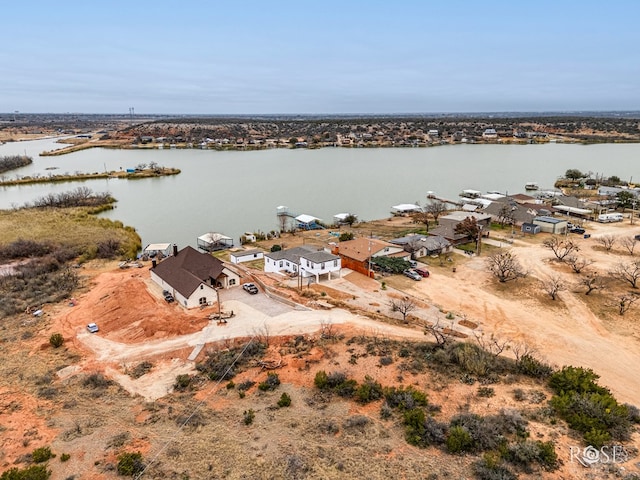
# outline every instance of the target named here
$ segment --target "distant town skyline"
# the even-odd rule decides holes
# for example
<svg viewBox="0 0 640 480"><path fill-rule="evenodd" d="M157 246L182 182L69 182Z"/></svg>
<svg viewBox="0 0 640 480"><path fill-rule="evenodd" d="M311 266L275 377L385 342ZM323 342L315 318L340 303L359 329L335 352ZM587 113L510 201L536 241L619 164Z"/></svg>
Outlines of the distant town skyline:
<svg viewBox="0 0 640 480"><path fill-rule="evenodd" d="M137 114L390 114L395 113L640 110L640 62L638 58L640 3L632 0L594 1L483 2L473 1L327 1L317 4L289 1L185 2L149 1L99 3L74 1L54 3L34 0L3 5L3 16L0 87L0 112L45 113L127 113L132 106Z"/></svg>

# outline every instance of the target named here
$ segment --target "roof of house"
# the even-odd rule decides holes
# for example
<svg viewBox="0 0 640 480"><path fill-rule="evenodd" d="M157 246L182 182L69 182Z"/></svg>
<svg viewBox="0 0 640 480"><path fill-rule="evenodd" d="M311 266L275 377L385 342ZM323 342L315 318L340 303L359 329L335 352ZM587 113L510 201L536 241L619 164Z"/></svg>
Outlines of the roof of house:
<svg viewBox="0 0 640 480"><path fill-rule="evenodd" d="M450 241L452 240L455 241L463 239L469 237L464 234L455 233L454 228L450 225L441 225L430 230L429 234L433 236L438 236Z"/></svg>
<svg viewBox="0 0 640 480"><path fill-rule="evenodd" d="M295 217L295 220L301 223L313 223L318 220L320 220L320 219L311 215L306 214L302 214Z"/></svg>
<svg viewBox="0 0 640 480"><path fill-rule="evenodd" d="M244 250L232 252L230 252L230 256L237 257L235 258L250 255L259 254L264 253L264 251L259 249L251 249L247 250Z"/></svg>
<svg viewBox="0 0 640 480"><path fill-rule="evenodd" d="M346 257L359 261L365 261L371 256L384 250L384 249L389 247L398 248L398 246L381 240L365 237L362 237L351 240L338 243L338 251L340 255Z"/></svg>
<svg viewBox="0 0 640 480"><path fill-rule="evenodd" d="M224 266L223 262L209 254L201 253L188 245L176 255L169 257L152 268L152 271L159 277L186 298L190 297L200 284L211 278L215 279L219 277L223 270Z"/></svg>
<svg viewBox="0 0 640 480"><path fill-rule="evenodd" d="M419 205L415 204L401 204L390 207L397 211L402 212L406 212L421 211L422 209Z"/></svg>
<svg viewBox="0 0 640 480"><path fill-rule="evenodd" d="M481 221L486 220L491 218L491 215L481 213L464 211L455 211L443 216L441 216L440 219L449 220L462 221L469 217L474 217L477 221Z"/></svg>
<svg viewBox="0 0 640 480"><path fill-rule="evenodd" d="M202 235L198 237L198 239L208 243L217 243L222 241L231 240L232 240L232 238L219 233L211 232Z"/></svg>
<svg viewBox="0 0 640 480"><path fill-rule="evenodd" d="M301 257L309 260L315 263L320 263L339 259L339 257L323 250L319 250L315 247L303 246L293 248L265 254L265 256L274 260L274 261L281 260L287 260L297 264Z"/></svg>
<svg viewBox="0 0 640 480"><path fill-rule="evenodd" d="M150 244L145 247L144 251L161 251L166 250L173 244L169 243L153 243L155 244Z"/></svg>
<svg viewBox="0 0 640 480"><path fill-rule="evenodd" d="M545 216L539 216L541 217L536 217L532 220L535 222L540 222L552 224L558 224L564 222L566 222L566 220L551 217Z"/></svg>
<svg viewBox="0 0 640 480"><path fill-rule="evenodd" d="M518 194L510 195L509 197L519 203L523 203L521 202L527 203L535 201L535 197L525 194L520 193Z"/></svg>

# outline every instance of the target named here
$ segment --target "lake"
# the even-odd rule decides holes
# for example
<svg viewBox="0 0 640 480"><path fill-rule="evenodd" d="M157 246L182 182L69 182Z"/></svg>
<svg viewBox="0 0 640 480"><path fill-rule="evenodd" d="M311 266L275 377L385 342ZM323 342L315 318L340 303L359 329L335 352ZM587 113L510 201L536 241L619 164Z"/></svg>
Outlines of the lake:
<svg viewBox="0 0 640 480"><path fill-rule="evenodd" d="M40 152L61 147L52 139L10 143L0 146L0 156L26 153L35 159L32 165L6 173L6 177L36 174L90 172L125 169L152 162L181 169L182 173L176 176L137 180L106 179L69 183L0 187L0 209L18 206L51 192L67 191L83 185L97 192L109 191L118 201L116 208L101 215L135 227L144 243L173 242L180 246L195 245L197 236L210 231L223 232L237 241L242 232L278 230L276 207L284 204L293 212L310 214L330 223L334 214L345 212L355 213L361 221L388 217L392 205L418 202L424 206L428 190L444 198L456 199L460 190L498 191L511 194L524 191L525 182L536 182L543 188L551 188L557 178L571 167L607 176L616 175L625 180L639 179L640 144L451 145L425 148L327 148L314 150L298 149L276 149L257 151L169 150L126 150L92 149L55 157L39 157Z"/></svg>

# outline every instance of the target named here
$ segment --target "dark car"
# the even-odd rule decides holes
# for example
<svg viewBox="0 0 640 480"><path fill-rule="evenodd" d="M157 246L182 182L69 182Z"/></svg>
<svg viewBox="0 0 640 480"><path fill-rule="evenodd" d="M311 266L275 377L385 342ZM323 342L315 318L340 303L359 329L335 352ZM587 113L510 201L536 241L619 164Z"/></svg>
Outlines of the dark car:
<svg viewBox="0 0 640 480"><path fill-rule="evenodd" d="M422 277L426 278L429 277L430 273L428 270L420 268L417 268L413 270Z"/></svg>
<svg viewBox="0 0 640 480"><path fill-rule="evenodd" d="M570 232L573 233L580 234L584 234L586 230L584 228L580 227L574 227L570 229Z"/></svg>
<svg viewBox="0 0 640 480"><path fill-rule="evenodd" d="M243 289L249 293L252 294L257 294L259 291L255 284L251 283L246 283L244 284L243 285Z"/></svg>
<svg viewBox="0 0 640 480"><path fill-rule="evenodd" d="M164 298L166 302L171 303L175 301L175 300L172 294L168 293L164 296Z"/></svg>

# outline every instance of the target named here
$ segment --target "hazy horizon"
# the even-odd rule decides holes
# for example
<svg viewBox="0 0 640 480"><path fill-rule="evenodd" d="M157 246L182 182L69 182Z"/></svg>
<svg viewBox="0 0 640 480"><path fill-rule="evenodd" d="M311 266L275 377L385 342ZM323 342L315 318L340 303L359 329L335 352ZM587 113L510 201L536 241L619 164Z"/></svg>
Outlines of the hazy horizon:
<svg viewBox="0 0 640 480"><path fill-rule="evenodd" d="M30 113L126 114L132 106L138 115L405 115L519 112L584 112L640 110L640 64L637 60L639 2L615 0L606 5L590 0L578 2L539 1L535 5L498 0L488 5L464 0L445 2L400 1L396 3L328 0L320 6L283 0L271 6L254 0L239 3L209 4L186 0L178 5L163 0L98 4L75 1L54 4L40 0L9 3L3 11L8 21L0 32L0 40L11 47L0 52L0 57L7 73L0 78L0 111Z"/></svg>

